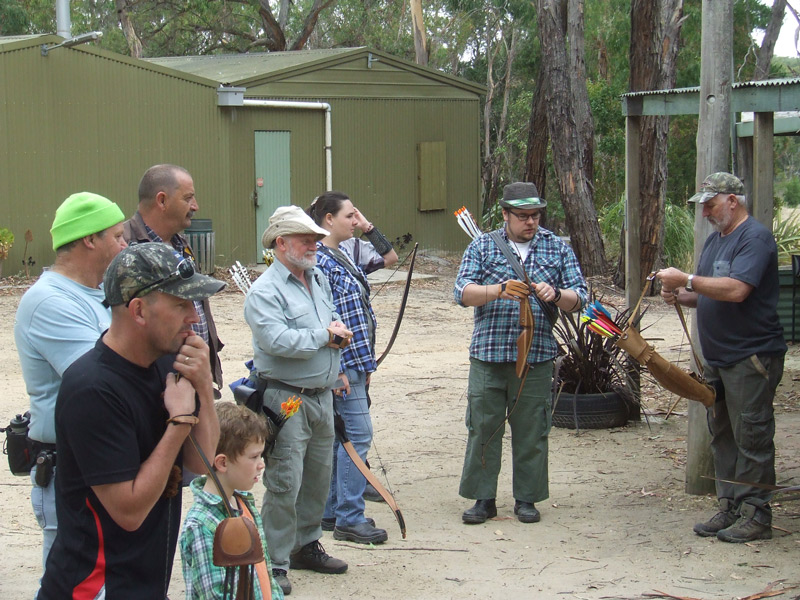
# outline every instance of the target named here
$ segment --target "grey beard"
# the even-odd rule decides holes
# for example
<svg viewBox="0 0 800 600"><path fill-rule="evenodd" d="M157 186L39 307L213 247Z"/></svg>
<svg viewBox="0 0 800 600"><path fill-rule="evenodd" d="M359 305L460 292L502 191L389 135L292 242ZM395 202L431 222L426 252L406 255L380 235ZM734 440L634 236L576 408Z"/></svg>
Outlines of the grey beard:
<svg viewBox="0 0 800 600"><path fill-rule="evenodd" d="M285 256L287 261L294 266L303 270L313 269L316 265L316 257L315 253L311 258L297 258L293 256L287 252Z"/></svg>

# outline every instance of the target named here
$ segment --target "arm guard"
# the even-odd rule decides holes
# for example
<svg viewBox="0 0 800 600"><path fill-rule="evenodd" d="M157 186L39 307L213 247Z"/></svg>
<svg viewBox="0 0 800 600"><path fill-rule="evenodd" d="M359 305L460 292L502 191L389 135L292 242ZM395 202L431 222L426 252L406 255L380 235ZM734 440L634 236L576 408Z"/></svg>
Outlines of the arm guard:
<svg viewBox="0 0 800 600"><path fill-rule="evenodd" d="M394 249L391 243L373 224L373 228L369 232L364 234L378 253L382 256Z"/></svg>

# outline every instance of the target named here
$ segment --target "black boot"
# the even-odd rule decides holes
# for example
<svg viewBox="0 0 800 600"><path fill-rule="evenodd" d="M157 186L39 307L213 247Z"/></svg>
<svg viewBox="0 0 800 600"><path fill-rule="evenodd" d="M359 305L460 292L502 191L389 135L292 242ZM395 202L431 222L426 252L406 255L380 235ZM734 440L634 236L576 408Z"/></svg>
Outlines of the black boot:
<svg viewBox="0 0 800 600"><path fill-rule="evenodd" d="M467 524L477 524L484 523L487 519L497 517L497 511L494 497L493 499L477 500L474 506L467 510L462 515L462 521Z"/></svg>

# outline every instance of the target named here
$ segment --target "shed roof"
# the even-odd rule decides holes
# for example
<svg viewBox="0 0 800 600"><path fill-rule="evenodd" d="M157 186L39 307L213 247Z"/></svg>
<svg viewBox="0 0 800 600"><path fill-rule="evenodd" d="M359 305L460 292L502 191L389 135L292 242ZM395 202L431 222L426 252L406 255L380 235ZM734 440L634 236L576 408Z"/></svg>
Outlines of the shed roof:
<svg viewBox="0 0 800 600"><path fill-rule="evenodd" d="M732 84L731 109L735 112L762 112L795 111L800 110L800 77L738 82ZM622 95L623 116L699 114L700 102L700 87L674 88L673 89L631 92Z"/></svg>
<svg viewBox="0 0 800 600"><path fill-rule="evenodd" d="M439 82L481 95L486 93L485 86L445 73L429 67L421 66L385 53L364 47L274 52L261 52L255 53L153 58L148 60L153 63L214 80L223 85L229 85L249 87L277 81L301 74L326 68L362 57L373 62L379 61Z"/></svg>

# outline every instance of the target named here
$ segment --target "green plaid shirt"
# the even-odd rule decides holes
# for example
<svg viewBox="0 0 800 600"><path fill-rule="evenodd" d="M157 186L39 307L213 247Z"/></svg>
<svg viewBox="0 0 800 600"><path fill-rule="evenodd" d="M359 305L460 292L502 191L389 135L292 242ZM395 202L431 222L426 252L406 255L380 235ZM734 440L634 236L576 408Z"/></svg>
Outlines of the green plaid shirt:
<svg viewBox="0 0 800 600"><path fill-rule="evenodd" d="M220 496L203 491L207 476L196 477L189 486L194 495L194 502L185 519L179 542L181 553L183 574L186 585L186 599L202 599L223 598L222 588L225 576L225 568L216 566L212 563L214 534L219 523L228 516ZM237 494L247 505L254 519L259 532L263 532L263 523L259 512L255 507L252 493L237 490ZM271 577L272 600L283 600L284 596L282 590L275 580ZM262 544L268 572L272 574L272 567L264 537L261 535ZM256 583L254 600L263 600L260 584ZM238 568L234 580L234 593L238 580Z"/></svg>

